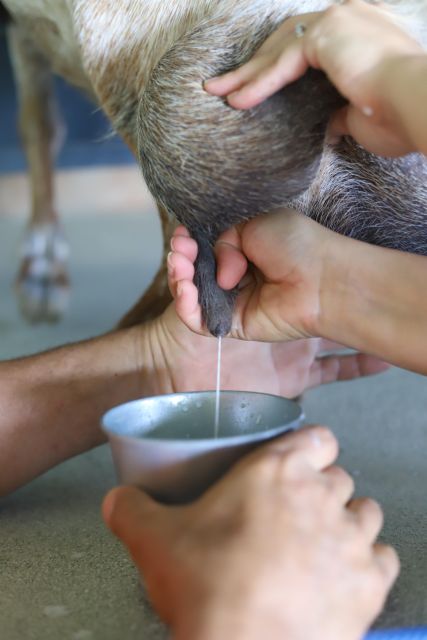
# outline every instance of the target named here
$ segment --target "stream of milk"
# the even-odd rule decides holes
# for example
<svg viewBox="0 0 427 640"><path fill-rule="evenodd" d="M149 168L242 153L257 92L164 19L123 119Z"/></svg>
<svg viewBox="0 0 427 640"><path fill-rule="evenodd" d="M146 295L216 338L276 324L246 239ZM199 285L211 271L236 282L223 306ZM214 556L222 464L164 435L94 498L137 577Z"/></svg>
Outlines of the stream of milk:
<svg viewBox="0 0 427 640"><path fill-rule="evenodd" d="M214 431L214 437L218 439L219 429L220 403L220 394L221 372L221 365L222 343L222 339L220 336L218 339L217 368L216 387L215 408Z"/></svg>

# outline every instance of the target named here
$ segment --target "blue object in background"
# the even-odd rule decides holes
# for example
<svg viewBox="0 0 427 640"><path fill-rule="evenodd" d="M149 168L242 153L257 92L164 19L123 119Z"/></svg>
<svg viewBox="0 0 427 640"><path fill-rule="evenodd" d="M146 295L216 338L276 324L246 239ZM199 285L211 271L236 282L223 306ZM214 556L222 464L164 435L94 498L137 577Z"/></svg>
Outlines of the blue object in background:
<svg viewBox="0 0 427 640"><path fill-rule="evenodd" d="M373 631L368 634L365 638L365 640L427 640L427 627L420 627L416 628L389 630L383 630Z"/></svg>
<svg viewBox="0 0 427 640"><path fill-rule="evenodd" d="M55 78L55 92L63 119L67 127L67 137L55 165L61 168L82 166L129 164L136 162L133 155L118 136L105 138L111 131L110 125L103 113L80 93L59 78ZM21 171L26 169L26 163L19 139L17 127L17 112L16 94L4 30L0 30L0 172Z"/></svg>

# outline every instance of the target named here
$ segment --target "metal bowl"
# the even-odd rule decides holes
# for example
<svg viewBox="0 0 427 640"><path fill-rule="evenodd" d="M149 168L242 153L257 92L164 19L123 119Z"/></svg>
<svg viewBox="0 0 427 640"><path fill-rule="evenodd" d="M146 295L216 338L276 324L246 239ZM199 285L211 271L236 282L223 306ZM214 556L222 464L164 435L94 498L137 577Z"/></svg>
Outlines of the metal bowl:
<svg viewBox="0 0 427 640"><path fill-rule="evenodd" d="M110 441L117 474L121 483L135 485L145 490L156 499L168 503L185 503L197 497L247 452L264 442L301 426L304 419L303 411L296 402L274 395L250 392L230 391L221 391L218 437L215 437L215 391L172 394L146 398L120 405L107 412L102 419L102 426Z"/></svg>

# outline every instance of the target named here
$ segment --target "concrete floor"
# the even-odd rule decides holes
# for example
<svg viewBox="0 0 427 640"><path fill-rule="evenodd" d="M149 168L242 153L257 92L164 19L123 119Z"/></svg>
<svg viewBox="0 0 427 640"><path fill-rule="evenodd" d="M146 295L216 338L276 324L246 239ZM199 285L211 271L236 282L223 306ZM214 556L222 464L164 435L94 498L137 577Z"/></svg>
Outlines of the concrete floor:
<svg viewBox="0 0 427 640"><path fill-rule="evenodd" d="M161 640L167 636L146 603L134 569L121 547L106 531L100 519L99 508L102 497L115 481L108 448L102 447L65 463L0 502L0 640L119 640ZM427 466L424 461L427 448L427 384L425 378L398 370L394 370L377 378L331 385L307 393L303 404L309 420L329 424L339 437L342 447L341 463L355 476L358 494L368 494L379 500L385 509L384 539L396 546L401 557L402 573L379 624L384 627L427 625ZM93 212L89 215L69 211L65 219L66 230L72 245L73 302L69 313L61 326L27 327L18 316L10 288L16 264L16 249L23 225L22 215L0 215L0 359L29 353L57 344L98 334L112 326L145 286L159 259L159 231L156 218L146 203L140 206L129 206L126 214L111 211L102 215Z"/></svg>

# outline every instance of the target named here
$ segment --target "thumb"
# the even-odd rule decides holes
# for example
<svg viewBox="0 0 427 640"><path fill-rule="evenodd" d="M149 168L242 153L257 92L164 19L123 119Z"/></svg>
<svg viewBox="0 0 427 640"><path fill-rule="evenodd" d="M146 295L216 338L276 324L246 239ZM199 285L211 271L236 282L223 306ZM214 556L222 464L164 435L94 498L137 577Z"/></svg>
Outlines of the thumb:
<svg viewBox="0 0 427 640"><path fill-rule="evenodd" d="M130 547L139 542L145 531L152 528L156 523L164 510L164 508L142 491L134 487L126 486L122 486L114 489L108 493L104 499L102 506L102 512L103 518L106 524L110 529L126 546Z"/></svg>
<svg viewBox="0 0 427 640"><path fill-rule="evenodd" d="M237 286L247 271L247 260L238 248L228 243L223 240L219 240L215 246L215 253L217 261L217 279L219 286L226 290L232 289Z"/></svg>
<svg viewBox="0 0 427 640"><path fill-rule="evenodd" d="M373 154L385 157L397 157L405 155L416 150L411 143L389 126L383 125L376 115L367 115L360 109L349 104L335 113L330 122L330 127L331 143L337 143L340 137L348 135L354 138L360 145Z"/></svg>

